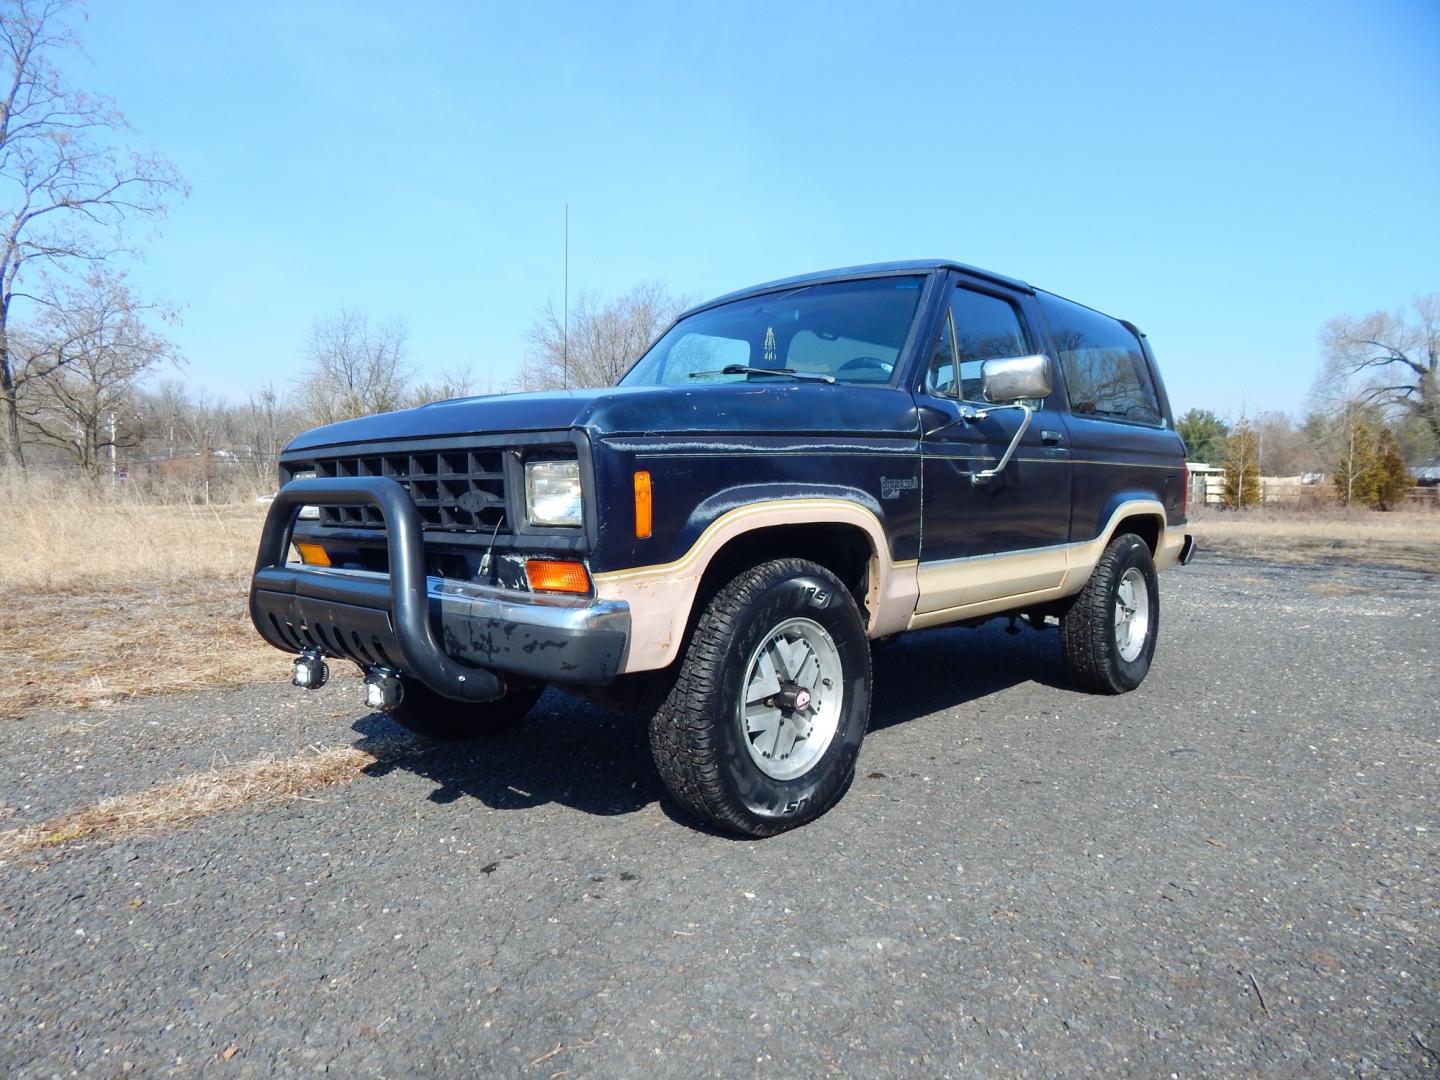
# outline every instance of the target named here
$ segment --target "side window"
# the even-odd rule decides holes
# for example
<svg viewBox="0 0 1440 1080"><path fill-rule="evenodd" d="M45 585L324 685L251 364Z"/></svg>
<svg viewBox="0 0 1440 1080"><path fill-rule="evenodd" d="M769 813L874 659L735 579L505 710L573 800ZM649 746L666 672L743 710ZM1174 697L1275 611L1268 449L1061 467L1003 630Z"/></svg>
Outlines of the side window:
<svg viewBox="0 0 1440 1080"><path fill-rule="evenodd" d="M1073 414L1156 425L1163 422L1154 385L1138 338L1120 322L1092 310L1041 292L1038 297L1050 325Z"/></svg>
<svg viewBox="0 0 1440 1080"><path fill-rule="evenodd" d="M947 309L941 332L935 346L928 366L925 387L928 392L936 396L949 397L957 396L958 391L956 366L954 360L953 337L953 323L950 311Z"/></svg>
<svg viewBox="0 0 1440 1080"><path fill-rule="evenodd" d="M953 293L948 314L928 367L926 387L931 393L974 401L982 401L982 367L985 360L1026 355L1029 351L1018 313L1011 303L998 297L961 287Z"/></svg>

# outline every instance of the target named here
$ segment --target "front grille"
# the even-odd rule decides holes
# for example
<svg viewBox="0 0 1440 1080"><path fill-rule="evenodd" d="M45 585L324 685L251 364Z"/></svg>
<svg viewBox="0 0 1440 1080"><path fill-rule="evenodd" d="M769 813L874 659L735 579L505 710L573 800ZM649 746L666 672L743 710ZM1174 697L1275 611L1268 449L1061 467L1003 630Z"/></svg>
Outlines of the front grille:
<svg viewBox="0 0 1440 1080"><path fill-rule="evenodd" d="M320 478L384 476L402 483L415 504L425 528L459 532L476 531L508 533L503 451L497 449L460 449L407 453L365 454L320 457L314 460L314 472ZM379 510L370 505L320 506L320 523L326 526L381 529L385 525Z"/></svg>

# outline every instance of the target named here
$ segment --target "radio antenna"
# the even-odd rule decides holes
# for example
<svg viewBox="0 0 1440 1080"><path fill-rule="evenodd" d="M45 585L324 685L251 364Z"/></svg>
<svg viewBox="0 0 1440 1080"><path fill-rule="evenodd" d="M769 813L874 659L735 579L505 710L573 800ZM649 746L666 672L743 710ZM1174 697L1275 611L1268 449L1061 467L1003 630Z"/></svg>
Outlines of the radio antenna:
<svg viewBox="0 0 1440 1080"><path fill-rule="evenodd" d="M562 347L562 387L568 390L568 201L564 205L564 267Z"/></svg>

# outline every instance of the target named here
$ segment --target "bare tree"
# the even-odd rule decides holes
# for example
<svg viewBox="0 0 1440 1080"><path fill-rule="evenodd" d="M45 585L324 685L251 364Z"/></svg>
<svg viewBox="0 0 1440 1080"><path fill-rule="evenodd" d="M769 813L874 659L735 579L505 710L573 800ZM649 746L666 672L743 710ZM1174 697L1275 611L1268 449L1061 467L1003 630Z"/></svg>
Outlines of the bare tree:
<svg viewBox="0 0 1440 1080"><path fill-rule="evenodd" d="M251 393L243 412L243 440L260 476L270 476L285 442L289 426L286 421L284 401L274 385L268 383Z"/></svg>
<svg viewBox="0 0 1440 1080"><path fill-rule="evenodd" d="M1312 445L1305 432L1297 426L1289 414L1280 411L1260 412L1255 418L1253 426L1258 440L1258 466L1262 475L1283 477L1324 470L1325 460Z"/></svg>
<svg viewBox="0 0 1440 1080"><path fill-rule="evenodd" d="M437 378L418 384L411 393L410 400L413 405L418 405L478 395L489 395L495 393L494 380L489 376L480 378L468 364L459 364L441 372Z"/></svg>
<svg viewBox="0 0 1440 1080"><path fill-rule="evenodd" d="M131 422L126 456L134 467L130 478L164 483L171 492L185 491L208 499L217 490L224 494L274 483L277 458L287 441L309 425L291 399L272 385L263 385L242 401L226 401L170 379L138 391L134 396L135 419Z"/></svg>
<svg viewBox="0 0 1440 1080"><path fill-rule="evenodd" d="M551 390L569 387L602 387L614 385L627 369L689 305L687 298L671 296L661 283L650 281L640 283L623 295L607 302L593 293L582 293L570 312L568 336L562 315L551 302L541 309L527 335L527 352L516 384L523 390Z"/></svg>
<svg viewBox="0 0 1440 1080"><path fill-rule="evenodd" d="M33 270L61 270L78 265L90 269L126 250L122 233L132 219L162 217L168 197L186 192L183 182L168 160L114 146L111 139L129 125L110 99L70 89L54 65L52 56L80 49L66 18L75 7L73 0L9 0L0 11L0 188L5 192L0 201L0 443L14 462L24 468L15 361L11 347L11 326L18 300L37 299L24 290Z"/></svg>
<svg viewBox="0 0 1440 1080"><path fill-rule="evenodd" d="M301 401L315 422L323 424L401 408L407 403L407 388L414 369L407 362L408 329L398 320L372 324L367 315L344 308L335 315L315 322L305 354L309 370L300 390Z"/></svg>
<svg viewBox="0 0 1440 1080"><path fill-rule="evenodd" d="M121 276L93 272L81 286L62 289L48 297L40 319L21 340L28 344L15 381L24 391L18 402L20 419L42 442L63 449L92 476L99 476L107 459L113 464L117 445L135 410L128 407L139 379L163 361L178 359L170 343L148 326L145 318L156 310L135 300Z"/></svg>
<svg viewBox="0 0 1440 1080"><path fill-rule="evenodd" d="M208 479L212 452L215 448L219 431L223 423L224 404L202 387L192 391L187 390L183 406L178 417L181 438L189 453L193 454L200 462L202 474Z"/></svg>
<svg viewBox="0 0 1440 1080"><path fill-rule="evenodd" d="M1373 312L1362 317L1341 317L1331 320L1319 336L1325 360L1317 396L1343 402L1353 395L1360 404L1374 404L1391 413L1398 412L1420 418L1436 442L1440 443L1440 355L1440 293L1433 293L1412 299L1413 319L1403 310Z"/></svg>

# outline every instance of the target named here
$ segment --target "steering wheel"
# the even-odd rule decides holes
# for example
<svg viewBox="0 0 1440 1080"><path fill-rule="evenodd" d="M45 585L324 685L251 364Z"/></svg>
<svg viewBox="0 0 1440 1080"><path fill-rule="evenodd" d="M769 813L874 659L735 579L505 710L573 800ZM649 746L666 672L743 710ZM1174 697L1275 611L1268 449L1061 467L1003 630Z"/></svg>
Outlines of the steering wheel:
<svg viewBox="0 0 1440 1080"><path fill-rule="evenodd" d="M836 374L841 375L868 370L878 370L888 377L893 370L895 364L873 356L859 356L847 361L839 367Z"/></svg>

